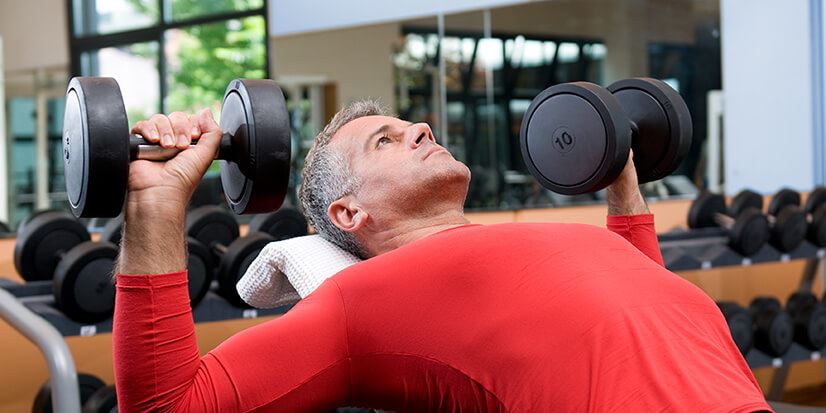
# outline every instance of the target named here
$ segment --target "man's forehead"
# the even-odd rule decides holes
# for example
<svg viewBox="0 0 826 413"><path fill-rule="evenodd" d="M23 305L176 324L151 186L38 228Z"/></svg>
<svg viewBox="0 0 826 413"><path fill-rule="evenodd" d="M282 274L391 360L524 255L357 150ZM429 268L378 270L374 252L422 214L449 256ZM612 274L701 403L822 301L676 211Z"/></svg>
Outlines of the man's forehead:
<svg viewBox="0 0 826 413"><path fill-rule="evenodd" d="M394 117L381 115L371 115L357 118L343 125L332 137L333 140L341 140L341 137L346 137L347 140L359 141L370 136L371 134L384 125L393 125L404 122L399 119Z"/></svg>

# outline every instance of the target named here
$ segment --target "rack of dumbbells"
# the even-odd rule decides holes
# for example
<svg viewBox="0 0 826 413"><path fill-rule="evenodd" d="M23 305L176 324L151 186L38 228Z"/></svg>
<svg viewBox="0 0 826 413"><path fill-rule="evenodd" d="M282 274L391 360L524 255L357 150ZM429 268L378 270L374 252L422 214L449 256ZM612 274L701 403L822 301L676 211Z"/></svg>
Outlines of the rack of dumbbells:
<svg viewBox="0 0 826 413"><path fill-rule="evenodd" d="M108 221L94 242L89 231L77 218L68 212L49 210L35 213L19 225L15 242L14 260L16 269L25 282L0 278L0 316L38 346L46 357L52 378L40 391L34 405L42 411L51 411L51 395L71 395L72 399L56 400L55 405L68 406L84 406L84 411L105 411L98 409L86 409L87 397L97 404L109 406L114 392L97 382L95 386L85 385L86 375L76 373L73 361L64 338L75 336L87 337L112 331L115 291L113 274L122 224L118 218ZM222 207L208 206L194 209L188 213L186 224L188 251L189 291L194 321L198 323L254 318L282 314L290 308L257 309L247 306L238 295L235 285L262 248L269 242L307 234L307 221L297 210L286 206L273 213L255 215L249 223L245 237L240 235L240 228L235 216ZM51 385L76 387L80 392L52 392ZM100 395L90 398L99 389Z"/></svg>
<svg viewBox="0 0 826 413"><path fill-rule="evenodd" d="M776 297L756 296L747 308L733 302L723 301L718 304L728 323L733 338L751 368L770 367L777 368L769 395L770 399L777 400L782 393L790 364L801 361L820 360L826 348L826 306L812 291L812 285L821 263L826 254L826 186L813 189L802 206L800 193L789 189L783 189L774 194L764 212L764 197L747 189L734 196L728 205L722 195L703 192L691 204L688 215L689 230L672 231L658 236L666 267L675 272L737 266L745 267L760 263L783 262L794 260L807 260L797 291L787 298L785 308Z"/></svg>

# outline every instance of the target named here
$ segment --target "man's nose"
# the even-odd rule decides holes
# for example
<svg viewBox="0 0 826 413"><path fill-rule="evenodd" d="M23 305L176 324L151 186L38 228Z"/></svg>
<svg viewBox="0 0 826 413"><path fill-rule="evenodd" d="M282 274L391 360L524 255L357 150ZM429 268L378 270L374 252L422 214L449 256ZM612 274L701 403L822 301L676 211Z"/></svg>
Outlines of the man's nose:
<svg viewBox="0 0 826 413"><path fill-rule="evenodd" d="M406 131L406 141L411 149L416 149L427 142L425 141L436 142L429 124L424 123L417 123L409 126Z"/></svg>

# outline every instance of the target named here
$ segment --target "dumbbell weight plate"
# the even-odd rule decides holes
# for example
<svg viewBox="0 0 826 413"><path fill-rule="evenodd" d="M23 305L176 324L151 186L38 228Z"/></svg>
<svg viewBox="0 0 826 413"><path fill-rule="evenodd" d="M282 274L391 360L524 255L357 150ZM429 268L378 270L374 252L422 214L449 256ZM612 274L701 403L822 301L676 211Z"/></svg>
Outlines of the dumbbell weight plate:
<svg viewBox="0 0 826 413"><path fill-rule="evenodd" d="M756 328L754 334L754 347L775 358L781 356L789 350L793 341L794 329L794 323L790 316L787 312L783 311L777 299L768 297L756 297L751 303L750 308L753 313L753 317Z"/></svg>
<svg viewBox="0 0 826 413"><path fill-rule="evenodd" d="M821 205L826 204L826 187L822 186L817 187L811 192L809 194L804 205L804 211L809 214L813 214Z"/></svg>
<svg viewBox="0 0 826 413"><path fill-rule="evenodd" d="M807 232L807 239L811 242L820 247L826 246L826 205L820 204L812 214L812 221L809 225Z"/></svg>
<svg viewBox="0 0 826 413"><path fill-rule="evenodd" d="M728 325L733 340L741 354L746 355L751 348L753 339L752 325L753 321L747 310L736 304L731 302L720 302L718 305L724 316Z"/></svg>
<svg viewBox="0 0 826 413"><path fill-rule="evenodd" d="M81 405L86 403L90 398L94 394L100 389L105 387L105 383L97 377L89 374L79 373L77 378L79 387ZM35 398L32 409L33 413L52 413L51 384L50 380L47 380L40 388Z"/></svg>
<svg viewBox="0 0 826 413"><path fill-rule="evenodd" d="M763 207L763 196L751 190L745 189L736 194L732 200L728 208L728 214L733 217L736 217L749 208L758 209L756 210L762 211Z"/></svg>
<svg viewBox="0 0 826 413"><path fill-rule="evenodd" d="M618 81L608 86L608 90L613 93L626 115L639 129L632 146L639 184L660 179L674 172L689 152L693 135L691 116L685 103L678 93L666 83L656 79L646 78L632 78Z"/></svg>
<svg viewBox="0 0 826 413"><path fill-rule="evenodd" d="M221 119L222 130L232 136L232 149L234 162L221 160L221 181L230 209L236 213L261 213L279 209L286 195L288 185L290 168L291 129L289 123L289 115L282 91L272 80L237 79L230 82L226 90L222 106Z"/></svg>
<svg viewBox="0 0 826 413"><path fill-rule="evenodd" d="M82 322L97 322L110 318L114 310L115 286L113 277L114 265L118 251L116 246L107 242L96 242L88 241L70 250L60 261L55 271L53 287L53 291L57 306L71 319Z"/></svg>
<svg viewBox="0 0 826 413"><path fill-rule="evenodd" d="M758 252L769 240L771 233L770 227L767 218L758 209L749 208L742 212L735 221L734 226L730 229L729 240L729 246L739 253L745 256L751 256Z"/></svg>
<svg viewBox="0 0 826 413"><path fill-rule="evenodd" d="M726 210L725 199L722 195L716 194L710 192L704 191L691 203L688 214L688 224L689 228L702 228L718 226L714 219L715 214L725 214Z"/></svg>
<svg viewBox="0 0 826 413"><path fill-rule="evenodd" d="M786 188L784 188L775 193L769 203L767 211L768 215L778 216L785 207L791 205L796 207L800 207L801 198L799 192Z"/></svg>
<svg viewBox="0 0 826 413"><path fill-rule="evenodd" d="M191 306L194 307L202 300L209 290L212 281L214 277L214 265L212 255L208 248L192 237L187 237L188 259L187 269L188 275L188 288Z"/></svg>
<svg viewBox="0 0 826 413"><path fill-rule="evenodd" d="M60 253L65 252L86 241L90 240L90 236L85 227L70 214L60 211L47 211L34 216L19 232L15 244L14 256L15 266L21 277L28 281L47 280L52 279L56 267L60 259Z"/></svg>
<svg viewBox="0 0 826 413"><path fill-rule="evenodd" d="M629 121L616 100L608 91L594 84L585 82L558 84L541 92L532 102L524 116L520 134L520 144L523 158L530 172L545 188L561 194L570 195L595 192L605 187L615 180L626 163L631 143L631 133Z"/></svg>
<svg viewBox="0 0 826 413"><path fill-rule="evenodd" d="M776 221L771 231L771 243L781 251L786 252L790 251L796 248L805 238L808 226L805 214L797 206L791 205L785 205L775 217Z"/></svg>
<svg viewBox="0 0 826 413"><path fill-rule="evenodd" d="M787 311L794 321L794 340L810 350L819 350L826 346L826 308L819 303L815 295L810 292L796 292L790 296L787 302Z"/></svg>
<svg viewBox="0 0 826 413"><path fill-rule="evenodd" d="M212 251L212 249L217 245L227 246L239 236L239 229L238 224L234 217L225 209L219 206L210 205L197 208L189 212L186 218L186 234L196 239Z"/></svg>
<svg viewBox="0 0 826 413"><path fill-rule="evenodd" d="M67 89L63 126L63 155L67 195L70 207L76 217L114 217L120 213L126 193L129 161L128 122L122 96L116 81L112 78L94 77L75 77L70 82Z"/></svg>
<svg viewBox="0 0 826 413"><path fill-rule="evenodd" d="M116 391L114 386L106 386L95 391L82 406L82 413L114 413L118 411L117 398Z"/></svg>
<svg viewBox="0 0 826 413"><path fill-rule="evenodd" d="M274 213L256 215L250 222L248 229L250 233L257 232L262 232L270 234L277 240L287 239L300 236L307 235L308 231L308 224L306 218L297 210L293 208L283 207Z"/></svg>
<svg viewBox="0 0 826 413"><path fill-rule="evenodd" d="M219 285L219 291L224 298L234 305L240 307L247 307L248 305L242 300L237 291L236 285L254 259L258 256L261 250L269 243L275 241L275 238L268 234L261 232L255 232L236 240L228 246L226 251L221 259L217 274Z"/></svg>

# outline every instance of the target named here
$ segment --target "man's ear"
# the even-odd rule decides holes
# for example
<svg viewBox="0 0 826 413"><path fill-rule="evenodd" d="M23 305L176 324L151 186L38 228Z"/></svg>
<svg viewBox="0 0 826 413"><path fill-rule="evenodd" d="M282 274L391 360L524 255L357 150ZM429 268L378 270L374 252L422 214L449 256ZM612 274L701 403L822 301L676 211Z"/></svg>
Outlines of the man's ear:
<svg viewBox="0 0 826 413"><path fill-rule="evenodd" d="M328 209L328 216L333 224L345 232L354 232L366 225L367 212L350 196L345 196L333 202Z"/></svg>

